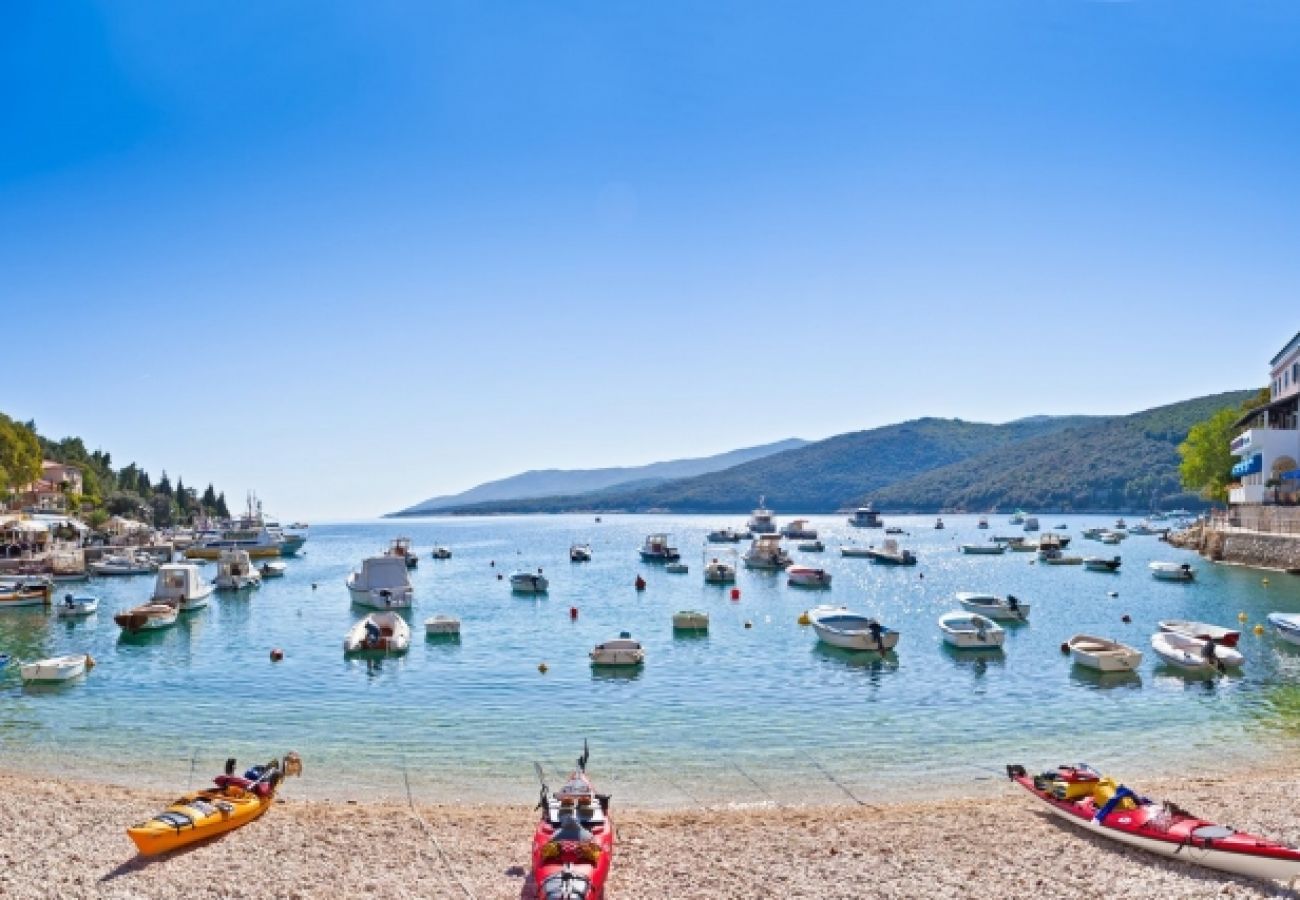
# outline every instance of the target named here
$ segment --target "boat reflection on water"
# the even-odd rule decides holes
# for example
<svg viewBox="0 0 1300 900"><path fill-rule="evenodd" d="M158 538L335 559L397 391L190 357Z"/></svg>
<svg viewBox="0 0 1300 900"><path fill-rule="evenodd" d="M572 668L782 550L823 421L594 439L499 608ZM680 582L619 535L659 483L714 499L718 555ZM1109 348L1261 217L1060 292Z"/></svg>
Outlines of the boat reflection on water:
<svg viewBox="0 0 1300 900"><path fill-rule="evenodd" d="M590 669L593 681L624 682L638 681L642 676L645 668L645 665L625 666L612 666L592 665Z"/></svg>
<svg viewBox="0 0 1300 900"><path fill-rule="evenodd" d="M852 650L833 646L817 641L812 648L812 653L826 661L856 669L863 669L873 673L889 672L896 671L899 666L899 657L896 651L891 650L883 653L869 650Z"/></svg>
<svg viewBox="0 0 1300 900"><path fill-rule="evenodd" d="M965 649L955 648L944 642L941 646L941 652L956 665L962 668L970 670L977 677L982 677L990 667L1002 668L1006 661L1006 656L1001 647L991 648Z"/></svg>
<svg viewBox="0 0 1300 900"><path fill-rule="evenodd" d="M1125 671L1103 672L1077 664L1069 666L1069 676L1072 681L1084 687L1101 690L1106 690L1116 688L1130 688L1137 689L1142 687L1142 677L1137 671L1129 670Z"/></svg>

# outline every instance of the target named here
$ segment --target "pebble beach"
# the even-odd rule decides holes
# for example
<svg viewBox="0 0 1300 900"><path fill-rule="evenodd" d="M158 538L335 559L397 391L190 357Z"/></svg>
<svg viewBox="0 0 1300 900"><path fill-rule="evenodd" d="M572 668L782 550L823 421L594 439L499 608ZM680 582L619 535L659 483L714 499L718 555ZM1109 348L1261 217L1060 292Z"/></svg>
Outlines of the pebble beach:
<svg viewBox="0 0 1300 900"><path fill-rule="evenodd" d="M1079 833L1041 810L1021 790L989 779L982 796L875 806L832 805L660 810L620 809L616 788L612 811L618 837L609 896L613 898L759 898L1108 897L1117 898L1224 897L1294 897L1284 885L1251 881L1152 856ZM172 795L105 784L0 774L0 820L6 823L0 847L0 895L7 898L336 897L346 893L378 898L436 897L511 898L528 897L528 852L536 815L524 802L516 806L452 806L307 800L295 795L296 780L286 783L275 806L259 820L224 837L158 858L138 857L123 829L159 811ZM1242 829L1300 844L1300 823L1288 798L1300 791L1300 768L1257 768L1247 776L1142 782L1134 787Z"/></svg>

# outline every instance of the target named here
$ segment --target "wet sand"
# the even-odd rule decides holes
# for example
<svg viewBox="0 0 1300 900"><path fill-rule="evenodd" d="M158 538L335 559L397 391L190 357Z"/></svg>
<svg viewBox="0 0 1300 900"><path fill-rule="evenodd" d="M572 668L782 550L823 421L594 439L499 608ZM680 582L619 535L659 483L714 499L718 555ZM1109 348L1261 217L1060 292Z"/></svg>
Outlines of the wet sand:
<svg viewBox="0 0 1300 900"><path fill-rule="evenodd" d="M612 807L618 838L609 896L621 900L637 898L1084 897L1088 898L1291 897L1282 885L1245 880L1149 855L1079 833L1049 815L1011 784L992 797L873 806L835 806L649 811ZM18 775L0 775L0 896L8 898L89 897L171 898L248 897L323 898L353 894L376 898L435 897L520 898L527 889L528 854L535 815L526 801L515 807L339 803L295 798L296 780L287 781L275 806L257 822L226 836L176 853L149 859L138 857L123 828L160 810L173 796L153 791ZM1267 769L1239 777L1142 782L1133 787L1226 824L1300 844L1300 809L1292 800L1300 789L1300 769Z"/></svg>

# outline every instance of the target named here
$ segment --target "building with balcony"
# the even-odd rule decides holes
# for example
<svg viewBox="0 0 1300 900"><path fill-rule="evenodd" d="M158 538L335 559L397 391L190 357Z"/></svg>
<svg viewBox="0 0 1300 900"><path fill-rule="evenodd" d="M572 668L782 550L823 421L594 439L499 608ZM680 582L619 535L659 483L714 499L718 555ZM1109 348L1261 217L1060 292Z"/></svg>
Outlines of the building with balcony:
<svg viewBox="0 0 1300 900"><path fill-rule="evenodd" d="M1245 414L1236 424L1242 430L1231 442L1230 449L1237 461L1231 470L1235 480L1228 493L1231 504L1300 503L1300 434L1297 409L1300 404L1300 332L1270 361L1270 402Z"/></svg>

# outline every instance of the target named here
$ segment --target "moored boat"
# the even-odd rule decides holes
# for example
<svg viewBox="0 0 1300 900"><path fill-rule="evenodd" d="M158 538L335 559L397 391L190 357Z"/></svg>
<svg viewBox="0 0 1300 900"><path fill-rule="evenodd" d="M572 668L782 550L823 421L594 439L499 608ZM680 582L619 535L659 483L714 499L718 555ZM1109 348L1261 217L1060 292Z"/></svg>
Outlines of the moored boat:
<svg viewBox="0 0 1300 900"><path fill-rule="evenodd" d="M1023 518L1023 530L1026 532L1037 532L1040 527L1038 519L1032 516L1028 516Z"/></svg>
<svg viewBox="0 0 1300 900"><path fill-rule="evenodd" d="M1031 605L1011 595L1004 598L999 596L972 592L956 592L955 599L965 610L978 613L990 619L1009 621L1027 621L1030 613Z"/></svg>
<svg viewBox="0 0 1300 900"><path fill-rule="evenodd" d="M710 531L707 536L708 543L738 543L742 538L741 533L729 527L724 527L726 528Z"/></svg>
<svg viewBox="0 0 1300 900"><path fill-rule="evenodd" d="M780 535L774 534L764 534L756 533L750 547L743 556L745 566L752 569L773 570L783 569L792 563L792 559L782 547Z"/></svg>
<svg viewBox="0 0 1300 900"><path fill-rule="evenodd" d="M409 608L413 602L413 589L405 563L400 559L388 556L374 556L363 560L361 569L351 573L346 581L352 603L378 609Z"/></svg>
<svg viewBox="0 0 1300 900"><path fill-rule="evenodd" d="M1230 647L1224 646L1213 640L1201 640L1178 633L1162 631L1152 635L1150 643L1153 651L1165 662L1178 668L1194 672L1220 672L1227 668L1238 668L1244 664L1244 658L1240 652Z"/></svg>
<svg viewBox="0 0 1300 900"><path fill-rule="evenodd" d="M419 559L418 554L414 551L411 539L407 537L397 537L392 540L387 550L386 555L401 559L408 568L417 568Z"/></svg>
<svg viewBox="0 0 1300 900"><path fill-rule="evenodd" d="M632 639L629 632L623 631L618 638L596 645L589 654L592 666L626 667L639 666L644 662L645 652L640 642Z"/></svg>
<svg viewBox="0 0 1300 900"><path fill-rule="evenodd" d="M862 528L880 528L883 524L878 513L869 502L867 505L857 508L847 521L850 526Z"/></svg>
<svg viewBox="0 0 1300 900"><path fill-rule="evenodd" d="M213 583L217 590L230 590L239 591L259 587L262 581L261 573L253 566L249 553L241 549L227 549L222 552L218 560L218 572Z"/></svg>
<svg viewBox="0 0 1300 900"><path fill-rule="evenodd" d="M689 572L689 568L688 564L679 561L668 563L665 567L665 572L672 574L686 574Z"/></svg>
<svg viewBox="0 0 1300 900"><path fill-rule="evenodd" d="M50 585L42 582L35 582L19 578L0 581L0 610L7 609L48 605L51 601L52 589Z"/></svg>
<svg viewBox="0 0 1300 900"><path fill-rule="evenodd" d="M1092 571L1117 572L1121 565L1121 556L1115 556L1111 558L1097 557L1084 557L1083 564L1086 569Z"/></svg>
<svg viewBox="0 0 1300 900"><path fill-rule="evenodd" d="M899 633L884 625L874 618L850 612L842 607L819 607L808 612L809 622L820 640L828 644L846 649L885 652L893 649L898 643Z"/></svg>
<svg viewBox="0 0 1300 900"><path fill-rule="evenodd" d="M945 643L957 649L986 649L1001 648L1005 639L1005 631L992 620L975 612L963 611L954 611L942 615L938 620L938 626Z"/></svg>
<svg viewBox="0 0 1300 900"><path fill-rule="evenodd" d="M95 661L87 654L73 654L26 663L20 665L20 676L25 683L54 683L68 681L85 673L88 668L93 667Z"/></svg>
<svg viewBox="0 0 1300 900"><path fill-rule="evenodd" d="M426 619L424 623L426 635L459 635L461 623L458 618L442 615L436 615Z"/></svg>
<svg viewBox="0 0 1300 900"><path fill-rule="evenodd" d="M933 526L935 530L943 530L945 527L944 523L941 517L936 519L934 526Z"/></svg>
<svg viewBox="0 0 1300 900"><path fill-rule="evenodd" d="M802 542L797 545L797 549L802 552L817 553L824 552L825 546L823 542L819 540L813 540Z"/></svg>
<svg viewBox="0 0 1300 900"><path fill-rule="evenodd" d="M865 555L874 563L899 566L909 566L917 564L917 558L908 550L900 548L896 540L886 539L879 549L870 547L866 549Z"/></svg>
<svg viewBox="0 0 1300 900"><path fill-rule="evenodd" d="M1149 564L1149 569L1154 579L1166 581L1189 582L1194 580L1195 572L1189 563L1180 564L1171 562L1154 561Z"/></svg>
<svg viewBox="0 0 1300 900"><path fill-rule="evenodd" d="M282 577L287 573L287 564L281 561L264 561L258 566L258 570L263 579Z"/></svg>
<svg viewBox="0 0 1300 900"><path fill-rule="evenodd" d="M1300 614L1276 613L1271 613L1267 616L1267 620L1282 640L1292 644L1300 645Z"/></svg>
<svg viewBox="0 0 1300 900"><path fill-rule="evenodd" d="M1065 647L1069 652L1074 663L1101 672L1126 672L1136 670L1142 659L1142 652L1129 646L1107 638L1077 633L1066 642Z"/></svg>
<svg viewBox="0 0 1300 900"><path fill-rule="evenodd" d="M641 559L646 562L671 562L680 559L680 552L671 545L670 535L666 533L654 533L646 537L640 550Z"/></svg>
<svg viewBox="0 0 1300 900"><path fill-rule="evenodd" d="M57 616L63 618L77 618L92 615L97 611L99 604L98 598L92 596L67 594L62 601L55 606Z"/></svg>
<svg viewBox="0 0 1300 900"><path fill-rule="evenodd" d="M792 565L785 570L788 577L787 584L791 586L816 587L831 587L832 574L821 568L798 565Z"/></svg>
<svg viewBox="0 0 1300 900"><path fill-rule="evenodd" d="M215 585L204 579L198 565L191 563L169 563L160 567L157 574L151 602L175 605L182 611L196 610L207 606Z"/></svg>
<svg viewBox="0 0 1300 900"><path fill-rule="evenodd" d="M1085 831L1162 856L1247 877L1287 881L1300 877L1300 850L1197 817L1171 803L1156 803L1084 766L1063 767L1030 777L1022 765L1007 765L1008 776L1047 806L1054 814Z"/></svg>
<svg viewBox="0 0 1300 900"><path fill-rule="evenodd" d="M736 581L736 568L734 564L714 557L704 566L704 582L711 584L729 584Z"/></svg>
<svg viewBox="0 0 1300 900"><path fill-rule="evenodd" d="M92 575L100 577L119 576L130 576L146 574L150 574L156 571L158 567L157 562L145 554L132 552L106 555L95 561L87 564L87 569Z"/></svg>
<svg viewBox="0 0 1300 900"><path fill-rule="evenodd" d="M989 527L989 521L987 516L980 516L978 520L977 527L982 530L987 530Z"/></svg>
<svg viewBox="0 0 1300 900"><path fill-rule="evenodd" d="M759 496L759 506L752 513L747 525L749 532L753 535L775 534L777 530L772 511L765 507L765 497Z"/></svg>
<svg viewBox="0 0 1300 900"><path fill-rule="evenodd" d="M569 557L571 562L587 562L592 560L592 550L589 544L582 544L574 543L569 550Z"/></svg>
<svg viewBox="0 0 1300 900"><path fill-rule="evenodd" d="M693 610L682 610L673 614L672 620L673 628L677 630L693 630L698 631L707 630L709 626L709 613Z"/></svg>
<svg viewBox="0 0 1300 900"><path fill-rule="evenodd" d="M536 594L549 592L549 580L545 577L541 568L534 572L520 571L511 575L509 581L513 592L524 594Z"/></svg>
<svg viewBox="0 0 1300 900"><path fill-rule="evenodd" d="M1161 631L1174 633L1204 641L1213 639L1219 644L1225 647L1236 647L1240 639L1240 632L1212 624L1196 621L1170 619L1158 621L1157 625Z"/></svg>
<svg viewBox="0 0 1300 900"><path fill-rule="evenodd" d="M441 560L452 559L452 550L445 546L440 545L434 547L430 553L430 558Z"/></svg>
<svg viewBox="0 0 1300 900"><path fill-rule="evenodd" d="M1006 549L1005 544L994 542L982 544L963 544L958 546L961 553L969 555L1001 555L1005 553Z"/></svg>
<svg viewBox="0 0 1300 900"><path fill-rule="evenodd" d="M177 606L167 603L148 603L134 607L114 616L114 622L127 633L136 633L164 628L175 624L179 611Z"/></svg>
<svg viewBox="0 0 1300 900"><path fill-rule="evenodd" d="M345 653L372 652L390 654L403 654L409 649L411 637L409 624L398 612L388 611L377 611L368 614L352 626L344 638L343 647Z"/></svg>
<svg viewBox="0 0 1300 900"><path fill-rule="evenodd" d="M795 519L781 529L780 534L784 537L790 539L798 539L815 540L818 536L818 532L808 526L808 519Z"/></svg>
<svg viewBox="0 0 1300 900"><path fill-rule="evenodd" d="M534 834L531 857L532 873L526 895L529 900L605 900L605 884L609 876L615 837L614 827L608 816L609 796L596 793L586 773L589 754L584 741L584 752L577 762L577 767L560 789L552 793L543 781L540 802L541 817Z"/></svg>

